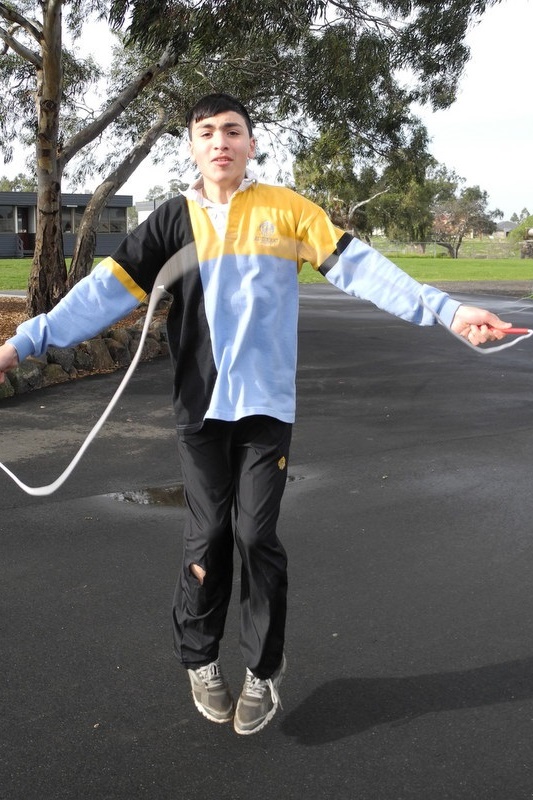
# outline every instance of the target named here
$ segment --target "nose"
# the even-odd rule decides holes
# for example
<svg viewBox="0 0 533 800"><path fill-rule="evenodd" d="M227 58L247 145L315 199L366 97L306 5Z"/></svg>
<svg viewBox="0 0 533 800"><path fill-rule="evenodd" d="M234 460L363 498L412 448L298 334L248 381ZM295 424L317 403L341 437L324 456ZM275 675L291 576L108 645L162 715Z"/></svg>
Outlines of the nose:
<svg viewBox="0 0 533 800"><path fill-rule="evenodd" d="M212 142L214 147L217 149L227 149L228 145L227 144L226 138L223 131L216 131L213 136Z"/></svg>

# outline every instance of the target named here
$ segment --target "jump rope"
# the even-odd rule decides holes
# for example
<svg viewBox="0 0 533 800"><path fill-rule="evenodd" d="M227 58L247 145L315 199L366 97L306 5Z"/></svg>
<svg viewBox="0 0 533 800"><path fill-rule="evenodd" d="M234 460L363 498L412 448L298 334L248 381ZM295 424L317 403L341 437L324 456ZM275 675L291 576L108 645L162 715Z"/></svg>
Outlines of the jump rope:
<svg viewBox="0 0 533 800"><path fill-rule="evenodd" d="M154 313L160 300L173 284L189 270L194 262L195 254L194 243L183 248L168 260L157 275L150 297L138 347L134 356L117 389L102 414L87 436L69 464L56 480L46 486L30 487L22 481L6 466L0 461L0 467L23 491L32 496L48 496L58 490L69 477L109 417L128 384L138 364ZM423 305L450 334L479 355L492 355L514 346L533 335L533 329L514 327L505 329L505 335L515 335L517 338L505 343L487 348L481 348L472 344L466 339L448 328L439 315L422 300Z"/></svg>
<svg viewBox="0 0 533 800"><path fill-rule="evenodd" d="M156 277L148 305L139 343L135 354L123 378L107 406L98 420L89 433L76 454L68 465L55 481L47 485L36 487L30 487L19 479L10 469L0 462L0 467L23 491L32 496L47 496L58 490L72 473L86 451L101 429L112 412L130 380L139 362L152 319L159 302L170 287L174 283L188 271L194 262L195 254L195 246L191 243L180 250L166 262Z"/></svg>

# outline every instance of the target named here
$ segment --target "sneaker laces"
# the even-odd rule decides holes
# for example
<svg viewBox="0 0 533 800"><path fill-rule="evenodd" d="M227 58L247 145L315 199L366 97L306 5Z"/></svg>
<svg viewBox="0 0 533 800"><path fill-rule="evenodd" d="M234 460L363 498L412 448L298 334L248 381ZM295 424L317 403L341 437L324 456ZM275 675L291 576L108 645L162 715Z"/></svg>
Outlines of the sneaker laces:
<svg viewBox="0 0 533 800"><path fill-rule="evenodd" d="M281 698L273 680L269 679L264 680L256 677L247 667L245 681L245 693L257 699L261 700L263 697L267 688L270 689L271 697L274 706L279 705L282 709Z"/></svg>
<svg viewBox="0 0 533 800"><path fill-rule="evenodd" d="M214 689L225 685L225 684L219 662L217 660L203 667L198 668L195 672L203 683L204 683L207 689Z"/></svg>

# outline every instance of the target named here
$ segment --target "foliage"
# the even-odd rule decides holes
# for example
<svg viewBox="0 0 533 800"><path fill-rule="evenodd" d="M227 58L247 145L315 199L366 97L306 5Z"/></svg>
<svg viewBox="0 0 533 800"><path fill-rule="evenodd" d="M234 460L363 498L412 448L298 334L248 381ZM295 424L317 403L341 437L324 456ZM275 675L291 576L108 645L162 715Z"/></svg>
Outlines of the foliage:
<svg viewBox="0 0 533 800"><path fill-rule="evenodd" d="M19 173L15 178L11 179L7 178L7 176L0 177L0 191L7 192L11 191L22 192L37 192L37 183L34 177L24 175L23 173Z"/></svg>
<svg viewBox="0 0 533 800"><path fill-rule="evenodd" d="M372 203L371 218L372 228L381 230L390 238L424 243L428 240L433 220L431 205L439 184L440 167L429 153L427 147L427 132L423 127L414 125L411 131L411 137L405 146L394 151L380 178L380 184L387 187L387 191Z"/></svg>
<svg viewBox="0 0 533 800"><path fill-rule="evenodd" d="M329 130L307 145L300 148L294 163L294 183L296 189L325 209L337 226L363 236L371 232L365 210L365 198L369 197L377 183L377 173L371 165L363 166L357 175L354 169L354 159L353 144L334 130Z"/></svg>
<svg viewBox="0 0 533 800"><path fill-rule="evenodd" d="M522 220L518 226L510 232L507 238L513 242L518 242L522 241L526 238L528 230L533 228L533 215L529 215L522 219Z"/></svg>
<svg viewBox="0 0 533 800"><path fill-rule="evenodd" d="M291 0L281 3L276 0L204 0L200 3L189 0L111 0L111 23L120 29L129 18L129 38L148 49L167 45L191 52L203 52L209 46L214 55L227 56L225 43L232 41L237 26L242 39L241 53L252 52L267 39L279 41L288 56L297 56L299 47L310 47L312 39L318 46L312 50L319 59L328 48L327 37L338 28L343 29L343 36L333 37L343 59L344 35L350 35L346 47L357 60L361 77L360 84L366 96L369 92L364 83L368 64L387 62L390 69L409 69L418 79L414 91L419 102L430 102L436 108L447 107L455 95L457 82L468 56L468 50L463 42L469 24L498 0L444 0L438 3L429 3L425 0L383 0L370 5L362 0ZM315 90L322 104L332 92L328 77L317 63ZM357 93L347 81L344 85L351 103L357 104ZM291 99L298 111L300 99L297 95ZM245 21L245 25L235 26L236 19ZM378 85L370 87L375 97ZM382 71L383 80L387 81L387 71ZM212 47L213 43L218 44L218 52ZM354 51L353 43L361 43ZM327 92L321 93L325 83Z"/></svg>
<svg viewBox="0 0 533 800"><path fill-rule="evenodd" d="M67 167L77 154L94 143L150 83L176 63L173 53L162 53L156 63L144 62L140 71L135 71L121 87L105 100L101 110L84 105L82 94L100 74L90 59L78 59L75 43L87 19L106 10L108 4L102 0L96 2L56 0L36 4L21 0L16 6L0 3L0 17L8 26L0 29L0 38L4 43L0 64L7 79L0 85L0 144L9 159L9 142L18 130L28 145L33 139L37 180L38 208L34 263L28 289L28 310L33 314L49 310L65 293L72 283L87 274L92 258L99 215L108 197L122 185L162 133L167 120L164 110L158 108L152 111L151 123L118 165L107 162L108 173L105 182L98 188L86 209L77 239L73 264L68 276L65 264L61 231L61 185ZM73 42L70 50L63 49L62 42L66 32ZM85 165L91 165L90 154L86 152Z"/></svg>
<svg viewBox="0 0 533 800"><path fill-rule="evenodd" d="M517 223L517 224L523 222L526 218L530 216L530 212L527 208L523 208L519 215L515 213L511 216L510 221Z"/></svg>
<svg viewBox="0 0 533 800"><path fill-rule="evenodd" d="M186 185L179 181L175 180L170 180L167 188L159 185L154 186L149 189L146 194L146 200L160 200L172 196L177 195L179 191L185 189Z"/></svg>

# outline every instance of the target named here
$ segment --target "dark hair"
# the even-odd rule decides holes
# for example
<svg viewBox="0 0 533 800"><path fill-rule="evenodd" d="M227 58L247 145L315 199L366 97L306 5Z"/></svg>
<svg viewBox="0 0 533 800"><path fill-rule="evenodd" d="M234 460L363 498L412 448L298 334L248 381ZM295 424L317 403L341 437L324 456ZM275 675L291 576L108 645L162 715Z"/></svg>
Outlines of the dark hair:
<svg viewBox="0 0 533 800"><path fill-rule="evenodd" d="M253 131L251 119L247 110L244 105L231 95L223 93L217 93L204 96L197 101L187 114L186 119L186 124L190 137L193 124L207 118L229 111L233 111L242 116L246 123L250 136L253 136Z"/></svg>

